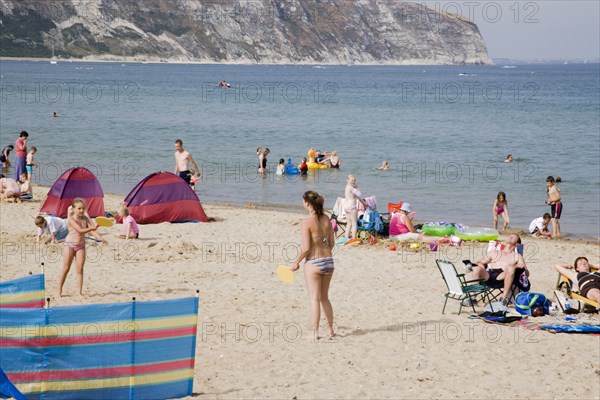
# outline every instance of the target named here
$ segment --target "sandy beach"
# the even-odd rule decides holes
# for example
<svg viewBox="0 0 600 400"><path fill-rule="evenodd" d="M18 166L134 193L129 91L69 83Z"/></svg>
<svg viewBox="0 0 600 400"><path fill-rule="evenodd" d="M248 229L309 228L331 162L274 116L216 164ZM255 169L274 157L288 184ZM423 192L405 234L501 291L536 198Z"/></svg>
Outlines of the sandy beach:
<svg viewBox="0 0 600 400"><path fill-rule="evenodd" d="M477 260L484 254L487 244L469 242L458 248L444 246L436 254L427 249L390 251L384 239L376 245L335 248L336 267L330 292L337 328L337 337L330 341L301 339L308 331L308 300L301 269L292 285L281 284L274 272L279 264L291 265L300 247L299 222L304 213L212 204L203 204L205 210L217 222L203 223L141 225L140 239L126 242L113 236L121 230L121 225L99 230L109 242L108 248L88 241L83 303L90 304L128 301L135 296L138 301L187 297L200 290L200 307L193 398L357 399L362 398L442 398L495 399L600 398L600 336L572 334L554 334L539 330L487 324L470 318L468 310L458 316L458 302L449 302L445 315L441 314L446 288L435 262L436 258L448 258L462 269L461 259ZM18 204L0 203L1 281L40 272L40 264L44 262L47 295L53 306L83 304L76 294L75 270L68 275L62 298L56 297L58 276L62 265L62 244L35 246L36 229L33 221L49 188L35 187L35 199ZM553 264L572 263L577 256L586 255L595 266L600 262L599 243L580 240L543 240L524 236L525 259L531 272L532 291L544 293L552 300L557 277ZM123 196L106 195L106 210L117 210ZM535 322L566 323L563 314L531 319ZM598 323L598 314L579 314L578 321Z"/></svg>

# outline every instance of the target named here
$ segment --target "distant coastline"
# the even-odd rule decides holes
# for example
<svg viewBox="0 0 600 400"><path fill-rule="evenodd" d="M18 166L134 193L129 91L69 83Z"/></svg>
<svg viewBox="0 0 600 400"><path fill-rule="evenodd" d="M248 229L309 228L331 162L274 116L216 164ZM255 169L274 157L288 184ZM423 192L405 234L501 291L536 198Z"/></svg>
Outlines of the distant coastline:
<svg viewBox="0 0 600 400"><path fill-rule="evenodd" d="M463 64L424 63L412 62L397 63L387 62L359 63L347 64L334 64L319 62L285 63L259 63L246 60L235 62L231 61L223 62L218 62L210 60L195 61L191 60L163 59L142 56L138 57L98 56L83 58L60 58L12 57L0 56L0 61L14 61L45 62L56 61L59 63L82 62L101 63L125 63L138 64L142 63L153 64L210 65L303 65L312 66L316 65L337 66L459 66ZM552 65L569 63L570 64L600 64L600 59L520 59L492 58L492 64L467 64L471 65L497 66L508 65L541 65L545 64Z"/></svg>
<svg viewBox="0 0 600 400"><path fill-rule="evenodd" d="M338 63L332 63L308 61L292 63L264 62L255 62L248 60L241 60L238 62L228 60L221 62L210 60L163 59L144 56L134 57L104 56L91 56L84 58L47 58L25 57L11 57L1 56L0 61L19 61L46 62L55 61L58 63L81 62L108 63L133 63L138 64L142 63L153 64L210 65L282 65L304 65L311 66L315 65L336 66L449 66L472 65L495 65L493 64L457 64L433 62L425 62L422 60L408 60L401 63L395 62L382 62L342 64Z"/></svg>

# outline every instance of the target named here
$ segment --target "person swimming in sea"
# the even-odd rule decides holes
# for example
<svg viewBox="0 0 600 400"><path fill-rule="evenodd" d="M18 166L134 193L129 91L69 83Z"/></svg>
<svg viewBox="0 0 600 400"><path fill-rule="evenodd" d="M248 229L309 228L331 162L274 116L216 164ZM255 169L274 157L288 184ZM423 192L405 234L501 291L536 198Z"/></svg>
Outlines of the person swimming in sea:
<svg viewBox="0 0 600 400"><path fill-rule="evenodd" d="M373 169L377 170L389 170L390 167L388 162L387 161L383 161L382 165Z"/></svg>

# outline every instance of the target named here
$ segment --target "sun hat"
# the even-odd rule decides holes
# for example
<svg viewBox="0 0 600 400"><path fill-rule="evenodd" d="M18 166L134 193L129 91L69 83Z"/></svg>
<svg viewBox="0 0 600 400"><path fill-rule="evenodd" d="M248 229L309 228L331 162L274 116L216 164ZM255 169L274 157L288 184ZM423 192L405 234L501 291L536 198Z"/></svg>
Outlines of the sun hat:
<svg viewBox="0 0 600 400"><path fill-rule="evenodd" d="M410 204L408 203L403 203L403 204L400 209L400 210L405 211L409 213L412 213L412 208Z"/></svg>

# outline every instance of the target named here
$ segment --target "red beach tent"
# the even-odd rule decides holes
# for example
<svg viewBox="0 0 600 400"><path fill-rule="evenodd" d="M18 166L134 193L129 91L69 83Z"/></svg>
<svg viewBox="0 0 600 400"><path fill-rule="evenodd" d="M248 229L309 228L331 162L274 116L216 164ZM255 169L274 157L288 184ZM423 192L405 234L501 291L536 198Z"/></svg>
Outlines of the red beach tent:
<svg viewBox="0 0 600 400"><path fill-rule="evenodd" d="M132 191L128 194L124 201L134 219L141 224L149 224L165 222L207 222L207 217L196 194L184 180L175 174L167 172L157 172L146 177L136 185Z"/></svg>
<svg viewBox="0 0 600 400"><path fill-rule="evenodd" d="M87 169L82 167L74 167L63 173L55 182L52 186L39 212L51 214L60 218L67 218L68 208L74 199L79 197L84 199L87 205L87 211L90 217L105 216L105 211L103 199L104 194L101 186L95 175Z"/></svg>

